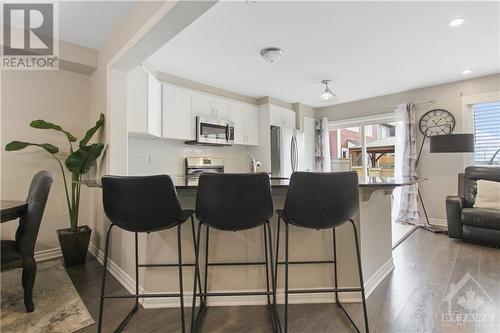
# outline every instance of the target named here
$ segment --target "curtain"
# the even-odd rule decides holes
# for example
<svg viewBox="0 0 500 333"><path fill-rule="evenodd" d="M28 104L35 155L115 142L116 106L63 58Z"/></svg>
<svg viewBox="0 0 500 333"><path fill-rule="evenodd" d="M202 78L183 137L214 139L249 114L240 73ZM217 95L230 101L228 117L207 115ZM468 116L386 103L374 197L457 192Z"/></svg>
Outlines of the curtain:
<svg viewBox="0 0 500 333"><path fill-rule="evenodd" d="M324 172L330 172L331 170L330 144L329 137L328 120L325 116L321 119L316 121L316 145L315 150L316 164L316 170Z"/></svg>
<svg viewBox="0 0 500 333"><path fill-rule="evenodd" d="M417 177L416 169L415 165L417 156L416 137L417 125L415 119L415 105L412 103L398 105L396 112L400 120L402 119L401 125L397 128L395 174L396 178L410 178L412 179ZM399 210L394 214L396 222L404 222L419 225L423 224L418 211L418 184L400 187L395 194L395 208Z"/></svg>

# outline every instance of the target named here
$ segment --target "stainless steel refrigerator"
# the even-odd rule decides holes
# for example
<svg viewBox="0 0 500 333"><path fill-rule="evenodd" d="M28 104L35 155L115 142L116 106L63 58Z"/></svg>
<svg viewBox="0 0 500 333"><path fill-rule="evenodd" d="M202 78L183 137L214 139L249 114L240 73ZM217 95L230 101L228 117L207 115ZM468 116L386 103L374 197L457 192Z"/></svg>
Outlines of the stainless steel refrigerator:
<svg viewBox="0 0 500 333"><path fill-rule="evenodd" d="M289 178L294 171L300 171L300 162L303 151L303 134L297 131L298 130L283 127L271 126L271 136L270 134L271 142L271 177L276 178Z"/></svg>

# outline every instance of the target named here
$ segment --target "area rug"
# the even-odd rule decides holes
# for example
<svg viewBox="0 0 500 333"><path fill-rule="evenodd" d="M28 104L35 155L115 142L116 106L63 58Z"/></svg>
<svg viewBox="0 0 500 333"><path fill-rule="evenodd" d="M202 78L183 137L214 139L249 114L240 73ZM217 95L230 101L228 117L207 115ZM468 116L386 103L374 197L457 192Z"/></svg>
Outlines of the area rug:
<svg viewBox="0 0 500 333"><path fill-rule="evenodd" d="M64 333L73 332L95 323L73 285L62 264L59 260L45 262L39 263L33 294L33 299L35 306L34 312L28 314L25 310L21 282L22 269L8 271L1 273L1 299L0 332L46 333Z"/></svg>

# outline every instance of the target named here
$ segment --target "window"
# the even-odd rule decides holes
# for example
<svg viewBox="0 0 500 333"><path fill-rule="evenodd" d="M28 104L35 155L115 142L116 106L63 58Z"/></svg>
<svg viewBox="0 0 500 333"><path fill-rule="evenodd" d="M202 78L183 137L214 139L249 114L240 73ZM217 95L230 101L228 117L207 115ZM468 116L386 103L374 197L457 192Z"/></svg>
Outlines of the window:
<svg viewBox="0 0 500 333"><path fill-rule="evenodd" d="M477 104L472 105L473 117L473 124L475 140L475 144L474 163L477 165L484 165L491 164L500 165L500 101Z"/></svg>

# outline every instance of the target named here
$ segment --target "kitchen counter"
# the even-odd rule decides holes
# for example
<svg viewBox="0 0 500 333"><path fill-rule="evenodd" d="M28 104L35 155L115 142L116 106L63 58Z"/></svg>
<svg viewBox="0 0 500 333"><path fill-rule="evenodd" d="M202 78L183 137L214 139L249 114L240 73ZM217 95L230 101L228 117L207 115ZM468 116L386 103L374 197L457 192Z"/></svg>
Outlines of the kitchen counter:
<svg viewBox="0 0 500 333"><path fill-rule="evenodd" d="M359 209L354 219L359 239L366 294L368 297L393 269L391 224L392 192L396 187L414 184L425 179L416 180L372 177L359 177ZM227 262L244 261L259 261L264 257L262 228L238 232L223 232L216 230L210 230L210 251L209 261ZM214 266L210 268L209 291L248 291L265 290L265 270L254 265L249 266L221 267ZM290 226L290 259L299 261L332 259L332 245L331 230L312 230ZM351 225L347 223L336 228L337 240L338 275L339 287L354 287L359 285L353 234ZM147 263L175 262L177 258L177 246L176 233L169 230L141 235L141 248L140 260ZM331 288L333 279L331 265L294 265L290 280L292 286L304 289ZM144 268L143 273L145 282L143 286L145 292L156 292L160 293L177 292L177 283L176 270L152 268ZM198 182L187 182L184 177L172 177L178 192L179 201L183 209L195 209ZM247 296L234 298L214 297L208 299L209 305L235 305L266 304L266 297ZM271 179L273 206L276 209L284 207L289 179ZM192 262L194 255L191 228L187 225L182 228L182 251L185 262ZM334 302L334 295L318 294L290 296L290 303L317 303ZM142 306L156 308L178 306L177 299L145 299ZM283 270L280 265L278 283L278 303L283 303ZM360 302L360 293L346 293L340 297L346 302ZM185 286L191 285L193 279L193 270L185 269ZM276 239L277 217L274 213L272 220L273 243ZM279 260L283 262L283 233L281 233ZM101 187L95 180L85 182L86 186ZM204 244L199 255L203 258Z"/></svg>
<svg viewBox="0 0 500 333"><path fill-rule="evenodd" d="M425 180L426 179L399 179L388 177L359 177L359 187L362 188L368 187L369 188L384 188L391 189L396 187L403 186L411 185L418 182ZM176 177L172 177L176 189L197 189L198 185L198 181L189 180L181 176ZM284 188L288 188L290 180L281 178L283 179L271 179L271 189Z"/></svg>

